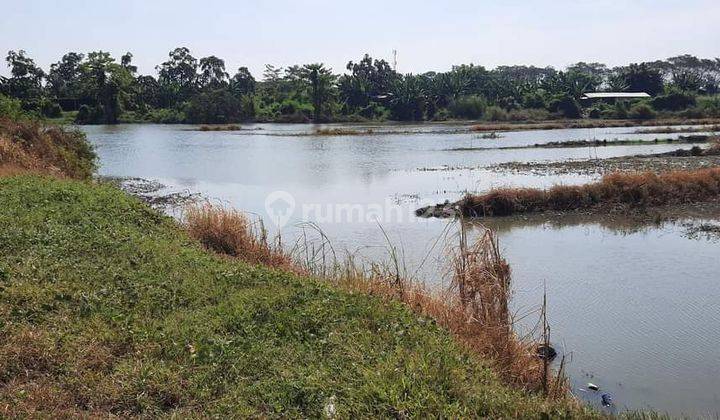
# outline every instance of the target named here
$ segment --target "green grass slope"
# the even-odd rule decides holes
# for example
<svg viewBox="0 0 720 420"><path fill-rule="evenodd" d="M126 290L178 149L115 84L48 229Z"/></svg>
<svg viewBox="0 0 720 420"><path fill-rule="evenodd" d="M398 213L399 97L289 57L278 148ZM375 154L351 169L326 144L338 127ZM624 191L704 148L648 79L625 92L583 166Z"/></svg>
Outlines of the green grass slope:
<svg viewBox="0 0 720 420"><path fill-rule="evenodd" d="M0 416L98 416L203 417L207 416L372 417L574 417L592 415L565 403L550 403L503 386L482 363L459 348L447 333L398 304L337 290L321 282L224 259L200 249L172 220L110 186L29 176L0 179Z"/></svg>

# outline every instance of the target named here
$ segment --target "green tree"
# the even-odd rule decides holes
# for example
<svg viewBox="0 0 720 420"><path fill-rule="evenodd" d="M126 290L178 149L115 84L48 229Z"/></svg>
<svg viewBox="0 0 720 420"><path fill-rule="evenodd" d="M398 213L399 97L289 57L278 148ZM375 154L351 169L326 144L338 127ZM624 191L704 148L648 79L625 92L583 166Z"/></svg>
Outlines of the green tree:
<svg viewBox="0 0 720 420"><path fill-rule="evenodd" d="M313 106L313 121L318 122L326 119L329 114L329 102L333 99L336 79L336 76L332 74L331 70L327 68L321 63L303 65L301 76L309 85L310 89L310 95Z"/></svg>
<svg viewBox="0 0 720 420"><path fill-rule="evenodd" d="M252 103L248 103L240 98L238 98L226 89L222 88L216 89L208 89L194 96L190 101L187 111L187 115L189 122L196 123L225 123L238 122L246 119L252 117L253 113L252 108Z"/></svg>
<svg viewBox="0 0 720 420"><path fill-rule="evenodd" d="M253 95L255 92L257 82L250 72L247 67L240 67L234 76L230 80L230 89L235 95L239 97L247 95Z"/></svg>
<svg viewBox="0 0 720 420"><path fill-rule="evenodd" d="M108 124L116 124L122 110L120 101L121 97L129 95L131 85L134 79L128 70L114 60L109 53L101 51L89 53L86 60L80 66L80 83L83 96L89 100L89 106L96 107L85 114L94 121L80 121L84 122L102 122Z"/></svg>
<svg viewBox="0 0 720 420"><path fill-rule="evenodd" d="M627 86L627 90L634 92L644 92L654 96L662 92L664 88L663 78L661 72L647 63L631 64L624 68L619 69L619 73Z"/></svg>
<svg viewBox="0 0 720 420"><path fill-rule="evenodd" d="M391 113L394 119L402 121L419 121L424 119L426 103L424 93L422 89L422 84L419 78L410 74L397 79L390 94L390 102L389 104Z"/></svg>
<svg viewBox="0 0 720 420"><path fill-rule="evenodd" d="M350 61L346 67L350 74L341 76L338 83L340 98L347 110L352 113L371 108L373 103L387 105L390 98L389 94L395 83L401 76L384 60L373 59L366 53L363 58L357 63Z"/></svg>
<svg viewBox="0 0 720 420"><path fill-rule="evenodd" d="M4 90L11 96L21 100L26 107L35 108L35 102L39 100L43 93L42 82L45 76L43 70L36 65L33 59L29 58L24 50L14 51L10 50L6 57L7 66L11 69L11 77L6 81Z"/></svg>
<svg viewBox="0 0 720 420"><path fill-rule="evenodd" d="M73 52L69 52L64 55L60 61L51 65L47 78L47 87L51 96L57 100L64 109L69 110L77 110L80 104L79 100L81 93L81 88L80 83L81 73L80 66L84 58L84 54Z"/></svg>
<svg viewBox="0 0 720 420"><path fill-rule="evenodd" d="M133 65L132 64L133 54L129 52L126 52L125 54L121 56L121 60L120 65L125 69L131 74L135 74L137 71L137 67Z"/></svg>
<svg viewBox="0 0 720 420"><path fill-rule="evenodd" d="M196 92L198 75L197 74L198 64L196 59L191 55L189 49L185 47L179 47L169 53L169 60L156 67L159 75L158 81L163 85L172 96L173 102L182 102Z"/></svg>
<svg viewBox="0 0 720 420"><path fill-rule="evenodd" d="M223 60L215 56L200 58L199 65L200 70L199 81L199 85L202 87L209 87L216 88L227 83L229 76L225 68L225 64Z"/></svg>

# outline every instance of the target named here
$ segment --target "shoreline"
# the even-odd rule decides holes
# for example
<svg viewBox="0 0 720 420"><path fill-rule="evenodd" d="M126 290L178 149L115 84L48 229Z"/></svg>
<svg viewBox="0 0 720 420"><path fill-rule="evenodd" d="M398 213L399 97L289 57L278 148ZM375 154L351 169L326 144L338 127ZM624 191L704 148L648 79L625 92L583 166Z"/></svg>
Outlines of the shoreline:
<svg viewBox="0 0 720 420"><path fill-rule="evenodd" d="M399 127L411 125L420 126L430 126L434 125L447 126L470 126L468 132L491 132L566 129L579 128L653 127L664 126L707 125L715 125L720 124L720 118L694 118L686 119L670 117L672 118L658 118L649 120L609 119L562 119L540 120L505 121L469 120L421 121L376 121L372 120L364 121L344 121L315 123L311 122L263 121L244 121L218 124L196 123L165 123L146 121L121 121L114 125L152 124L158 125L177 126L184 125L213 127L218 126L239 125L242 132L242 125L265 124L274 124L288 126L310 125L319 126L330 126L339 125L343 126L364 125ZM54 120L52 119L48 122L82 126L108 125L106 124L78 124L60 119Z"/></svg>
<svg viewBox="0 0 720 420"><path fill-rule="evenodd" d="M43 306L42 315L29 327L19 317L8 318L0 359L12 384L0 397L6 414L63 412L76 415L172 413L294 413L315 418L332 401L339 414L442 413L447 416L553 416L595 417L600 415L568 397L552 400L505 385L489 365L435 321L374 290L351 292L320 280L220 256L203 249L174 222L114 186L31 175L0 178L0 195L8 205L0 209L0 221L14 220L16 236L0 257L3 280L2 294L16 295L30 286L35 292L25 300L2 300L0 312L24 313L44 302L44 294L66 293L64 300ZM306 399L294 402L289 382L311 391ZM6 357L14 352L44 355L39 359L13 361ZM147 395L142 409L127 403L137 391ZM387 389L389 399L361 390L368 386ZM41 223L49 234L40 244L33 239ZM75 302L85 295L92 296L91 306L79 308ZM120 315L128 321L128 329L114 327ZM36 405L48 390L54 390L52 400ZM413 389L395 386L412 376ZM104 358L96 363L82 363L87 355ZM436 396L430 402L417 392L423 390ZM81 393L72 391L77 380L84 384ZM20 390L28 396L22 402L13 398ZM78 223L76 215L81 214L93 223ZM115 388L118 383L138 384L128 388ZM104 391L117 393L117 399L105 397ZM37 279L31 285L19 280L31 277ZM381 354L402 356L387 360ZM129 362L138 369L123 369ZM284 357L272 357L278 350Z"/></svg>

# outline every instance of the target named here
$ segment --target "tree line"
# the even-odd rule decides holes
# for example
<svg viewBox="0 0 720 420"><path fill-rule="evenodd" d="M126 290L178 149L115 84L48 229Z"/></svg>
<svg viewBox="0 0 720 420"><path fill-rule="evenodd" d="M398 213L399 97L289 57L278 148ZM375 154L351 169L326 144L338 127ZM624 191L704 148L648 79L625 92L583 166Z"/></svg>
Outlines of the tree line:
<svg viewBox="0 0 720 420"><path fill-rule="evenodd" d="M381 120L413 121L459 119L520 120L591 117L596 118L652 118L659 113L681 113L689 117L720 116L720 58L704 59L687 55L611 68L603 64L579 62L564 69L518 65L491 68L470 64L458 65L446 72L428 72L420 74L400 74L387 61L366 55L358 61L349 61L343 74L337 74L322 63L290 66L283 68L267 65L259 81L244 66L230 75L223 59L213 56L196 59L187 47L179 47L170 52L167 60L156 66L156 75L140 75L132 62L133 55L127 52L117 60L107 52L97 51L84 54L70 51L44 72L24 50L8 52L6 60L11 76L0 78L0 110L18 108L52 118L71 113L78 124L115 123L122 121L148 121L166 123L223 123L249 121L310 122ZM594 91L647 92L653 99L632 103L625 102L584 104L582 98L585 93Z"/></svg>

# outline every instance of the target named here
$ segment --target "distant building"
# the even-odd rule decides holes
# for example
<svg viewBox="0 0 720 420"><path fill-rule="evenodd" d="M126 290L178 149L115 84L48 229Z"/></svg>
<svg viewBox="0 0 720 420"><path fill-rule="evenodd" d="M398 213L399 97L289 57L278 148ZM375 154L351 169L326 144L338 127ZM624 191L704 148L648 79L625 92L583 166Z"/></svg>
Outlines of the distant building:
<svg viewBox="0 0 720 420"><path fill-rule="evenodd" d="M644 92L590 92L592 93L587 93L580 98L583 100L592 103L599 102L603 102L614 103L619 100L634 100L639 99L650 98L651 96Z"/></svg>

